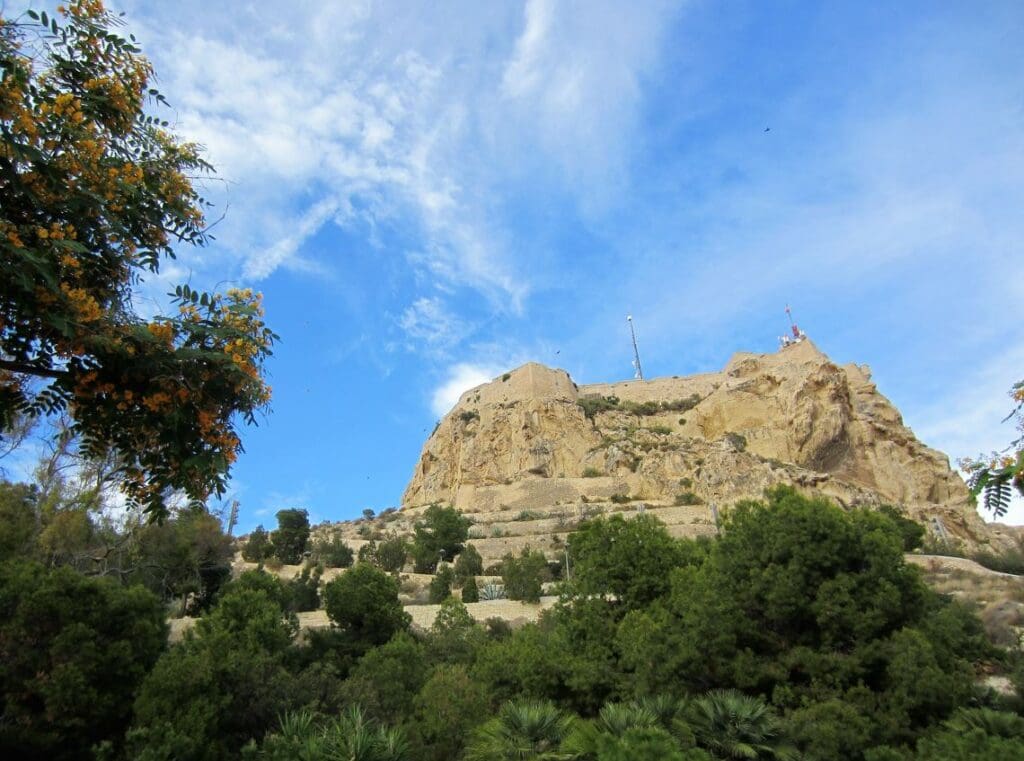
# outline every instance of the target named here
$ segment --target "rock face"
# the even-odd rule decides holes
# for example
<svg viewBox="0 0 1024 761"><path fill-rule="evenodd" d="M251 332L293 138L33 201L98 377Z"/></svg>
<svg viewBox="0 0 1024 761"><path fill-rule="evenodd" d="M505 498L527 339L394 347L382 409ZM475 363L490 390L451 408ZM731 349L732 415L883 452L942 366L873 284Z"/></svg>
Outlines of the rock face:
<svg viewBox="0 0 1024 761"><path fill-rule="evenodd" d="M526 511L531 519L593 512L600 504L616 510L652 510L679 536L714 531L715 514L740 499L761 497L766 486L790 483L809 493L827 496L844 506L894 504L902 507L934 531L972 546L1003 541L976 516L964 483L950 467L948 458L918 441L890 402L877 391L866 366L836 366L808 340L767 355L737 354L720 373L576 387L566 372L530 363L463 394L426 443L403 499L403 508L411 511L434 502L451 504L468 514Z"/></svg>

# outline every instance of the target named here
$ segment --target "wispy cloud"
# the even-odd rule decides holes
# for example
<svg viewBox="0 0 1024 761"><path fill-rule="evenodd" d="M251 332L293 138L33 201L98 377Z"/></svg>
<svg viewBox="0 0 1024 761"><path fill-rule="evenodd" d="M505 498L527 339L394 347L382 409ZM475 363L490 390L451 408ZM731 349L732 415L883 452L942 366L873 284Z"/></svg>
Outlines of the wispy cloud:
<svg viewBox="0 0 1024 761"><path fill-rule="evenodd" d="M501 372L501 368L493 365L477 365L466 363L459 363L449 368L447 378L434 390L431 400L431 409L438 418L442 417L451 410L465 391L492 380L497 374Z"/></svg>

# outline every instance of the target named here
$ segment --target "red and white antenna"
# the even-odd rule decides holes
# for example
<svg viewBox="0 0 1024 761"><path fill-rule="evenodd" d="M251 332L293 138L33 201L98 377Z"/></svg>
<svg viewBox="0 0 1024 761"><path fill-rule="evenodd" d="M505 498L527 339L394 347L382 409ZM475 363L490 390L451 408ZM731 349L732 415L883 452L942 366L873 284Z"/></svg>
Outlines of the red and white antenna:
<svg viewBox="0 0 1024 761"><path fill-rule="evenodd" d="M792 315L791 307L787 304L785 308L790 324L790 328L793 338L783 341L783 346L787 345L790 343L800 342L806 338L806 334L801 331L795 322Z"/></svg>

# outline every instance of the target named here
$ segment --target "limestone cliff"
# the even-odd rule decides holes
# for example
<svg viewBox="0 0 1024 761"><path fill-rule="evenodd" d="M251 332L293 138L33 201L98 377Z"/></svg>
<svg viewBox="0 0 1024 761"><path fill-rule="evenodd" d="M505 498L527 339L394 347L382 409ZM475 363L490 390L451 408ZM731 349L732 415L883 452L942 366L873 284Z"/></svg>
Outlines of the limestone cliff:
<svg viewBox="0 0 1024 761"><path fill-rule="evenodd" d="M736 354L721 373L577 387L566 372L530 363L465 393L427 441L403 499L403 508L413 509L433 502L450 503L467 514L528 510L533 518L597 504L653 510L679 535L711 531L715 513L742 498L759 497L768 485L789 482L810 493L826 495L845 506L900 504L931 529L976 546L998 539L976 515L962 480L950 467L948 458L918 441L893 405L877 391L866 366L836 366L808 340L768 355Z"/></svg>

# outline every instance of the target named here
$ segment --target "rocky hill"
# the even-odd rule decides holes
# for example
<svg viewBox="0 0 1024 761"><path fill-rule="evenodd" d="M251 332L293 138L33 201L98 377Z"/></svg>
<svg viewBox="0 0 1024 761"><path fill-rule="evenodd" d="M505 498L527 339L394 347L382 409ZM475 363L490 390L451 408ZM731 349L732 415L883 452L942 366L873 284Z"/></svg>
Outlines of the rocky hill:
<svg viewBox="0 0 1024 761"><path fill-rule="evenodd" d="M427 439L393 527L402 530L429 503L451 504L475 520L471 536L484 557L491 560L527 544L548 551L557 550L577 521L595 513L647 511L661 519L675 535L689 536L716 531L717 517L739 499L761 496L766 486L789 483L808 493L827 496L842 505L898 505L938 535L971 547L1008 545L1012 537L983 523L971 505L967 489L945 455L926 446L905 426L897 409L877 390L865 365L836 365L808 339L769 355L737 353L720 373L579 386L565 372L532 362L466 392Z"/></svg>

